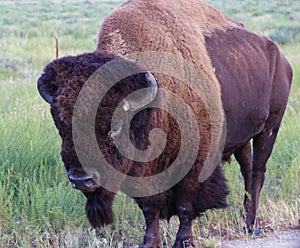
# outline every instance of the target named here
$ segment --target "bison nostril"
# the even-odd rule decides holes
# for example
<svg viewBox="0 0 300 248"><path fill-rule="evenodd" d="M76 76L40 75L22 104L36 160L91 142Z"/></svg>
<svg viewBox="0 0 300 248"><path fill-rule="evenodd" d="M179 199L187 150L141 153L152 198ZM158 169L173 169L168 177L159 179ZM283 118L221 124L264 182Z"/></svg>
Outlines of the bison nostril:
<svg viewBox="0 0 300 248"><path fill-rule="evenodd" d="M72 187L75 189L83 191L93 191L97 188L99 187L93 179L89 176L85 174L81 173L77 172L79 171L70 170L68 173L68 177L70 182L71 182Z"/></svg>
<svg viewBox="0 0 300 248"><path fill-rule="evenodd" d="M93 179L89 179L85 181L85 185L88 187L92 187L96 184L95 183Z"/></svg>

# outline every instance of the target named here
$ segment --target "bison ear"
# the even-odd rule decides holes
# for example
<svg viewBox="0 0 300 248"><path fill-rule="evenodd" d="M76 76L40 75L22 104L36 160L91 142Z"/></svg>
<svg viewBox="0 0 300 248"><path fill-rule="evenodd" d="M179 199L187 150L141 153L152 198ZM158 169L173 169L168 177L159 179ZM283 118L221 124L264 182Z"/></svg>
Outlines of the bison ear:
<svg viewBox="0 0 300 248"><path fill-rule="evenodd" d="M137 93L132 97L128 100L124 100L123 110L128 111L135 111L142 108L152 102L155 98L157 94L158 84L157 86L157 81L153 74L152 74L148 71L144 74L147 87L141 93Z"/></svg>
<svg viewBox="0 0 300 248"><path fill-rule="evenodd" d="M48 80L43 79L43 76L41 76L38 80L37 84L37 88L41 96L47 103L52 104L54 95L57 90L57 86L56 85L52 83L47 81Z"/></svg>

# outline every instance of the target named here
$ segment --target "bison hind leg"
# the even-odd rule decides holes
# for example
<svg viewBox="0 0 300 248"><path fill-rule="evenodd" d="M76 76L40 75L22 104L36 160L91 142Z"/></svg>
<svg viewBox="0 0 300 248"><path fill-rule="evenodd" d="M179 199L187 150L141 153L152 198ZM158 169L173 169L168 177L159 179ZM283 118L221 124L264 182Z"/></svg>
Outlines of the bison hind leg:
<svg viewBox="0 0 300 248"><path fill-rule="evenodd" d="M250 205L251 201L251 196L250 198L251 192L251 185L252 165L252 158L251 145L249 141L245 144L245 145L240 148L236 150L234 154L236 159L240 166L240 169L244 179L245 190L244 201L244 207L247 213L249 212Z"/></svg>
<svg viewBox="0 0 300 248"><path fill-rule="evenodd" d="M253 231L258 232L255 229L256 214L259 202L260 192L264 184L266 168L266 164L271 154L277 135L281 121L284 112L284 108L278 113L270 116L267 120L265 125L265 129L259 134L253 138L253 154L252 165L251 188L251 202L246 220L246 224L248 231L253 232Z"/></svg>
<svg viewBox="0 0 300 248"><path fill-rule="evenodd" d="M100 189L95 192L89 193L84 193L87 198L86 206L85 211L86 209L86 214L91 225L95 228L100 228L104 226L104 225L108 225L113 223L113 218L112 205L114 197L114 194L105 190L106 189Z"/></svg>

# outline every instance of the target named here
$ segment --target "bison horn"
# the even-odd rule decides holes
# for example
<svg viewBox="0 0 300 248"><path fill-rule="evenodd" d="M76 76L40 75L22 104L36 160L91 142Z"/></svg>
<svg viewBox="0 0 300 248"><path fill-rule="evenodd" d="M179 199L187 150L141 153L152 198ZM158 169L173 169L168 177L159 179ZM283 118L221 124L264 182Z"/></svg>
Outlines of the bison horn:
<svg viewBox="0 0 300 248"><path fill-rule="evenodd" d="M41 77L38 79L37 86L39 93L41 96L47 103L52 104L53 100L53 96L56 90L54 85L50 84L44 82Z"/></svg>
<svg viewBox="0 0 300 248"><path fill-rule="evenodd" d="M157 81L153 74L151 74L148 70L145 74L145 78L147 83L147 89L146 94L141 95L137 94L137 96L132 99L128 100L124 100L124 102L123 109L126 111L130 110L131 111L135 111L139 109L140 109L153 101L157 94L157 87L158 89Z"/></svg>

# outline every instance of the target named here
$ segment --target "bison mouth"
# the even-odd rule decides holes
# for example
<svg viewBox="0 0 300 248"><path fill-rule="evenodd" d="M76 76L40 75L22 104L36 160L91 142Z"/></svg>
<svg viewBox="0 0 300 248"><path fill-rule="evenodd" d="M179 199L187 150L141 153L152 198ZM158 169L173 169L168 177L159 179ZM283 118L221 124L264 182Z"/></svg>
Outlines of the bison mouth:
<svg viewBox="0 0 300 248"><path fill-rule="evenodd" d="M73 188L80 191L88 193L90 192L94 192L101 187L95 183L92 179L89 179L85 182L81 182L77 183L71 182Z"/></svg>

